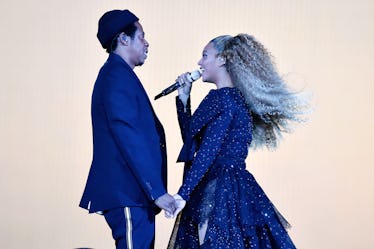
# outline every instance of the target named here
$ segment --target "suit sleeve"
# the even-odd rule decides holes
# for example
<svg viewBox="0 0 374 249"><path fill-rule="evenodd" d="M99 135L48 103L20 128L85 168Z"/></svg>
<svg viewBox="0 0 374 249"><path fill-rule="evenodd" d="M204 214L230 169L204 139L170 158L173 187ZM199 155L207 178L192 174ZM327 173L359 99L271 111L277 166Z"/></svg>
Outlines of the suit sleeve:
<svg viewBox="0 0 374 249"><path fill-rule="evenodd" d="M139 100L136 93L139 88L138 83L130 73L123 69L113 68L108 75L107 84L103 93L103 100L104 106L111 132L120 150L122 155L136 179L150 200L154 200L166 193L166 188L162 181L162 162L160 146L160 141L154 124L138 125L145 121L143 115L152 115L152 109L146 110L140 108ZM144 134L149 134L149 131L144 131L145 127L147 129L154 129L154 136L148 137Z"/></svg>
<svg viewBox="0 0 374 249"><path fill-rule="evenodd" d="M184 181L178 193L184 200L188 200L192 191L198 184L213 163L217 156L225 139L226 134L233 117L231 112L223 112L217 116L209 123L203 136L201 144L191 167L187 172L185 176Z"/></svg>

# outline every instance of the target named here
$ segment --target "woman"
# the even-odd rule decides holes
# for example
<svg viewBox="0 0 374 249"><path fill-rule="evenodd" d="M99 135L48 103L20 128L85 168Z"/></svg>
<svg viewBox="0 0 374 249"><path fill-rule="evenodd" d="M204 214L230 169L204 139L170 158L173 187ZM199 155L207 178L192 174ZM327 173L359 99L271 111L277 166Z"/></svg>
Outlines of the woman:
<svg viewBox="0 0 374 249"><path fill-rule="evenodd" d="M288 248L296 248L285 230L288 223L277 211L253 177L246 169L245 161L249 146L257 148L265 146L271 149L276 148L281 132L287 131L289 121L299 121L298 117L301 112L298 96L290 92L275 69L268 52L255 38L246 34L240 34L234 37L228 36L219 36L208 43L203 51L202 57L198 63L201 69L203 81L214 83L218 89L209 92L191 117L190 96L191 85L184 74L178 77L178 82L186 85L179 90L177 101L178 117L184 144L178 160L186 163L183 183L175 197L177 203L183 211L178 216L168 248Z"/></svg>

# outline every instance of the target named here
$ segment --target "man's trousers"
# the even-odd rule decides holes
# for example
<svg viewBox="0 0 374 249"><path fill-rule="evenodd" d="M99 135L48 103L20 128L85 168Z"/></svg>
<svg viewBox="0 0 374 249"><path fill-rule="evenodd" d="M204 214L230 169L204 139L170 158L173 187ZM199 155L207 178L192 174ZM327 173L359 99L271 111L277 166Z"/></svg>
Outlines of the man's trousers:
<svg viewBox="0 0 374 249"><path fill-rule="evenodd" d="M109 210L104 212L105 218L112 231L112 235L115 241L116 245L116 249L154 249L155 229L155 215L152 209L139 207L123 207Z"/></svg>

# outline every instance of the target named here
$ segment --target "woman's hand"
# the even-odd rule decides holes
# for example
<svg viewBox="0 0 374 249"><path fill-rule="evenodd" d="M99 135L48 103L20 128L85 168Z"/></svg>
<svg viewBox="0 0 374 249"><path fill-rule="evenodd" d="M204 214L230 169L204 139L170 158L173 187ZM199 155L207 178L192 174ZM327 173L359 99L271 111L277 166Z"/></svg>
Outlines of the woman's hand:
<svg viewBox="0 0 374 249"><path fill-rule="evenodd" d="M190 73L186 72L188 73L181 74L183 75L178 76L177 81L178 82L183 86L178 89L178 93L179 97L181 95L189 96L191 91L192 83L188 80L187 76L188 77Z"/></svg>
<svg viewBox="0 0 374 249"><path fill-rule="evenodd" d="M177 194L173 195L173 196L175 203L175 207L176 207L175 211L171 212L169 211L165 211L165 217L168 218L175 218L185 206L186 205L186 201L179 195Z"/></svg>
<svg viewBox="0 0 374 249"><path fill-rule="evenodd" d="M177 82L179 82L182 86L183 87L178 88L178 94L179 98L182 102L185 108L186 108L187 101L191 92L192 82L189 81L187 77L188 77L189 73L185 73L179 76L178 75Z"/></svg>

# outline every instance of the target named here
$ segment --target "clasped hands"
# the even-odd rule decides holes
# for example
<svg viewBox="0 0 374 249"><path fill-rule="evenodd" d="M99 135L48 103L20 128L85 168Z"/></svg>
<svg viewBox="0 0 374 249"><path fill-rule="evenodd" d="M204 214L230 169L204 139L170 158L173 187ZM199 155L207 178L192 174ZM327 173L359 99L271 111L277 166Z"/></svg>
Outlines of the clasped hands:
<svg viewBox="0 0 374 249"><path fill-rule="evenodd" d="M186 204L186 202L180 195L176 194L172 196L170 194L166 193L158 198L155 202L155 204L159 207L164 210L166 219L167 218L175 218L178 214L184 207Z"/></svg>

